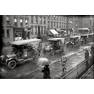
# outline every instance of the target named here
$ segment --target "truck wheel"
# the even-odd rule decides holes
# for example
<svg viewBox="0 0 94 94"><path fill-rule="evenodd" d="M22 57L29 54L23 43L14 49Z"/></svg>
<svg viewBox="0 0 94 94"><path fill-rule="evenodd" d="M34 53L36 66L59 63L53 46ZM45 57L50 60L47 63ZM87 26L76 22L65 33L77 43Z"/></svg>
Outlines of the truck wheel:
<svg viewBox="0 0 94 94"><path fill-rule="evenodd" d="M16 61L15 60L12 60L8 61L7 65L9 69L14 69L16 66Z"/></svg>

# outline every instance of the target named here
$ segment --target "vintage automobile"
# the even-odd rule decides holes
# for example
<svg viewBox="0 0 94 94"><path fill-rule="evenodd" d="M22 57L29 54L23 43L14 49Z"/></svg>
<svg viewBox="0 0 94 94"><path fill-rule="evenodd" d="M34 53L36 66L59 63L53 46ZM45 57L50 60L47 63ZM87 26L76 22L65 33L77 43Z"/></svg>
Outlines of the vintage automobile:
<svg viewBox="0 0 94 94"><path fill-rule="evenodd" d="M52 55L54 55L60 53L64 53L64 38L50 38L48 39L48 43L44 48L44 53L48 53Z"/></svg>
<svg viewBox="0 0 94 94"><path fill-rule="evenodd" d="M94 33L90 33L89 35L88 33L88 42L94 42Z"/></svg>
<svg viewBox="0 0 94 94"><path fill-rule="evenodd" d="M70 36L69 40L65 43L67 47L76 48L74 47L79 47L80 45L80 41L79 43L80 37L81 36L76 36L78 35L74 36Z"/></svg>
<svg viewBox="0 0 94 94"><path fill-rule="evenodd" d="M82 34L81 37L81 42L80 40L82 46L83 45L84 45L88 43L88 34Z"/></svg>
<svg viewBox="0 0 94 94"><path fill-rule="evenodd" d="M41 40L39 39L30 39L26 40L23 40L11 42L12 52L8 53L10 54L4 55L4 54L0 56L0 60L2 64L6 65L9 69L14 69L15 68L17 64L21 64L29 60L33 60L31 61L37 60L39 53L38 55L38 50L37 49L39 44ZM35 42L36 45L34 45Z"/></svg>

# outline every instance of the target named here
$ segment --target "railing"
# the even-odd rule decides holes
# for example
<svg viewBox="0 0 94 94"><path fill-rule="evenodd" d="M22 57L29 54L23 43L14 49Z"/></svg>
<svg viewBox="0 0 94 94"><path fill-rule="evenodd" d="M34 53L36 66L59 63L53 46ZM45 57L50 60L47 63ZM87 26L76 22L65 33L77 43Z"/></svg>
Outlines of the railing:
<svg viewBox="0 0 94 94"><path fill-rule="evenodd" d="M87 70L86 61L85 60L83 61L75 67L73 68L69 71L64 73L65 74L58 77L55 78L60 79L76 79L81 77ZM89 64L88 68L89 68L93 65L92 64L90 61Z"/></svg>
<svg viewBox="0 0 94 94"><path fill-rule="evenodd" d="M89 72L92 71L93 71L94 65L94 63L84 74L79 78L81 79L85 79Z"/></svg>

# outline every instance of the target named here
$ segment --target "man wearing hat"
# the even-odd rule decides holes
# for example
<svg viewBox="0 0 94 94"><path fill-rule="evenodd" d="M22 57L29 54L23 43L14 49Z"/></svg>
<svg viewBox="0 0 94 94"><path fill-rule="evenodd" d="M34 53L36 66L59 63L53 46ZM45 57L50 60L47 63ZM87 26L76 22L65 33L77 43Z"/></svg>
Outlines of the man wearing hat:
<svg viewBox="0 0 94 94"><path fill-rule="evenodd" d="M46 79L50 79L51 78L50 75L50 71L49 64L46 64L43 69L42 71L43 73L43 78Z"/></svg>
<svg viewBox="0 0 94 94"><path fill-rule="evenodd" d="M45 57L42 57L38 59L38 61L39 65L43 66L42 70L41 70L43 74L43 78L46 79L50 79L51 77L50 76L50 72L49 63L50 63L49 59Z"/></svg>

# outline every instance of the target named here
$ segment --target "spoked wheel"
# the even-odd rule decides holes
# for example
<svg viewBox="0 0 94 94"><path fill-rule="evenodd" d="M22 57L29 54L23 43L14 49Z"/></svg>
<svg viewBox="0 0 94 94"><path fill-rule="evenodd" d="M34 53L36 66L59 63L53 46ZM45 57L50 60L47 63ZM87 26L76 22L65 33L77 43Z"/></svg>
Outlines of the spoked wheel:
<svg viewBox="0 0 94 94"><path fill-rule="evenodd" d="M14 69L16 66L16 61L15 60L12 60L8 61L7 65L9 69Z"/></svg>

